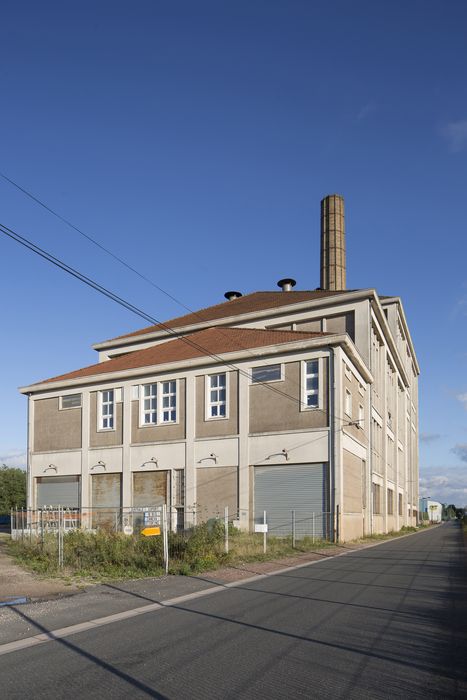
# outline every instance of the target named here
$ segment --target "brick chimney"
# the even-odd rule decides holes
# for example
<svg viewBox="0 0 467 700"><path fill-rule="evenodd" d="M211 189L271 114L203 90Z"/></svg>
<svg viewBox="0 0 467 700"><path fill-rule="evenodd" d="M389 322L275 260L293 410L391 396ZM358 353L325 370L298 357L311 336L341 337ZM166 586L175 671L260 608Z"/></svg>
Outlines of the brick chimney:
<svg viewBox="0 0 467 700"><path fill-rule="evenodd" d="M320 287L325 290L346 290L346 263L345 240L344 201L342 196L334 194L323 198L321 202L321 270Z"/></svg>

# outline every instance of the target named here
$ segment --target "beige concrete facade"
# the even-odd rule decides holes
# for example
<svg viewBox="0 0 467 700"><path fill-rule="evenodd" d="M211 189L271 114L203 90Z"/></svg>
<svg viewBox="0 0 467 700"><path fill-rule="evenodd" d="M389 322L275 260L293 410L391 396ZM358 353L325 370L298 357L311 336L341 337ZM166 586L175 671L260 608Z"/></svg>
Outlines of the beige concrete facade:
<svg viewBox="0 0 467 700"><path fill-rule="evenodd" d="M237 346L220 357L213 354L188 360L115 372L113 376L106 375L106 360L114 353L128 353L170 341L162 328L141 337L120 338L96 345L103 368L102 375L33 385L23 389L29 400L28 503L35 506L37 479L55 476L79 476L82 507L90 507L96 499L104 500L107 482L124 507L144 505L145 498L163 497L169 505L185 511L185 526L192 524L194 516L188 517L188 508L198 505L199 517L214 517L226 507L240 528L250 529L258 518L259 478L276 478L274 474L290 475L273 498L288 498L287 490L300 496L309 473L327 475L312 488L323 490L322 507L330 510L331 535L344 541L372 533L386 532L416 523L418 504L418 381L419 369L401 301L398 297L380 298L374 289L346 291L344 211L342 198L335 194L322 201L321 287L336 294L318 295L297 302L292 291L282 291L289 302L244 312L238 318L229 316L229 304L225 305L225 316L212 322L194 321L186 332L221 326L249 329L299 331L291 341L252 348ZM145 423L142 385L176 382L176 419L163 420L159 395L156 421ZM225 415L210 415L209 376L219 374L227 376ZM111 388L115 391L114 426L102 429L102 393ZM80 393L81 407L61 409L62 396ZM274 366L274 378L261 383L252 380L252 370L269 371ZM305 369L311 360L319 369L314 378L306 375ZM303 331L320 333L304 339ZM105 471L107 478L94 478Z"/></svg>

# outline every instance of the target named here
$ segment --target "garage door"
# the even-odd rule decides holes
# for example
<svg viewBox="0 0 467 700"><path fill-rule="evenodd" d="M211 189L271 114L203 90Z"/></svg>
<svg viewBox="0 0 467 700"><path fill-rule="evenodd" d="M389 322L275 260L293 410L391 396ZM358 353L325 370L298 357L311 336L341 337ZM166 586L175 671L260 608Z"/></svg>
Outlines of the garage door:
<svg viewBox="0 0 467 700"><path fill-rule="evenodd" d="M120 528L121 508L121 473L110 474L98 474L92 476L92 516L93 528L97 528L101 527L107 529L116 530Z"/></svg>
<svg viewBox="0 0 467 700"><path fill-rule="evenodd" d="M80 494L80 476L39 477L36 481L37 491L37 508L52 507L62 506L68 508L79 508Z"/></svg>
<svg viewBox="0 0 467 700"><path fill-rule="evenodd" d="M144 506L157 505L167 502L169 471L149 471L147 472L134 473L133 478L133 506L140 507Z"/></svg>
<svg viewBox="0 0 467 700"><path fill-rule="evenodd" d="M329 515L328 511L327 464L317 464L285 465L255 467L254 501L255 505L255 522L260 523L263 519L263 512L266 511L269 534L282 536L291 535L292 531L293 510L295 514L295 529L297 537L310 536L314 535L319 538L328 536Z"/></svg>

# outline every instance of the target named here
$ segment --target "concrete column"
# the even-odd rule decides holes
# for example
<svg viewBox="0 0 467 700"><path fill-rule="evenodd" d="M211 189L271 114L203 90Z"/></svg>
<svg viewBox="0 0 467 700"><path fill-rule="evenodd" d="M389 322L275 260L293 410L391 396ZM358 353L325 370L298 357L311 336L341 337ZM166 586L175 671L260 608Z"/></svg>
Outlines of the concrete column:
<svg viewBox="0 0 467 700"><path fill-rule="evenodd" d="M185 418L186 440L185 465L185 510L186 508L185 523L186 526L193 525L191 512L196 503L197 496L196 483L195 442L195 429L196 423L195 404L196 378L193 374L186 377L186 403Z"/></svg>
<svg viewBox="0 0 467 700"><path fill-rule="evenodd" d="M132 491L131 450L130 446L131 442L131 415L132 405L131 400L132 398L131 393L132 389L130 385L122 387L123 398L123 408L122 412L123 418L123 436L122 459L122 508L130 508L132 504Z"/></svg>
<svg viewBox="0 0 467 700"><path fill-rule="evenodd" d="M344 207L344 200L342 196L335 194L324 197L321 203L321 288L327 290L346 290L346 261Z"/></svg>
<svg viewBox="0 0 467 700"><path fill-rule="evenodd" d="M35 508L36 506L35 500L34 481L32 473L32 462L31 457L34 450L34 401L29 393L27 396L28 406L28 426L27 465L27 499L26 503L28 508Z"/></svg>
<svg viewBox="0 0 467 700"><path fill-rule="evenodd" d="M239 433L238 456L238 499L240 528L248 531L250 518L250 476L249 453L249 379L246 374L238 372L238 417Z"/></svg>
<svg viewBox="0 0 467 700"><path fill-rule="evenodd" d="M89 471L89 452L90 430L90 394L88 390L82 390L82 407L81 452L81 507L88 510L91 506L91 481Z"/></svg>

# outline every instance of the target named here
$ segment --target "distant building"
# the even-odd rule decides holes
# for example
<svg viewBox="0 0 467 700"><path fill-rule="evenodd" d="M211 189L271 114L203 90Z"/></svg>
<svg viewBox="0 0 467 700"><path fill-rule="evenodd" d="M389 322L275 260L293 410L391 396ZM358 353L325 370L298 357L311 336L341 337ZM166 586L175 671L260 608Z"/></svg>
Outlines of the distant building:
<svg viewBox="0 0 467 700"><path fill-rule="evenodd" d="M251 529L266 513L271 533L290 533L291 512L308 524L316 514L318 533L344 541L373 532L385 532L416 523L418 503L418 365L400 297L379 295L374 289L347 290L343 198L332 194L321 202L321 287L308 291L294 291L295 280L280 280L281 291L227 292L223 303L95 345L100 357L97 364L22 388L29 401L28 504L34 508L58 504L85 509L103 506L119 509L144 506L163 499L174 513L172 527L190 526L195 503L198 519L211 517L227 506L241 529Z"/></svg>
<svg viewBox="0 0 467 700"><path fill-rule="evenodd" d="M431 522L442 522L443 504L428 497L420 498L419 507L420 513L425 513L427 517L425 518Z"/></svg>

